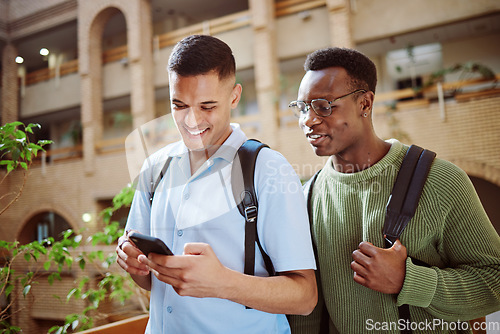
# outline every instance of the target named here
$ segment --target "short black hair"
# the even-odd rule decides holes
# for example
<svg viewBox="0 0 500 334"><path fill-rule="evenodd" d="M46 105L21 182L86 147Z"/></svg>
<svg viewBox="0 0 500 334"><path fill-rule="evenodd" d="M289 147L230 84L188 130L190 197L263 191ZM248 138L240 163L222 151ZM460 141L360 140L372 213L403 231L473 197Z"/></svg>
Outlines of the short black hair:
<svg viewBox="0 0 500 334"><path fill-rule="evenodd" d="M345 48L333 47L318 50L308 55L303 68L307 71L311 70L312 71L320 70L331 67L340 67L344 68L351 79L351 89L362 89L369 90L375 93L375 90L377 82L376 66L370 59L357 50Z"/></svg>
<svg viewBox="0 0 500 334"><path fill-rule="evenodd" d="M168 64L168 70L176 73L181 76L194 76L208 73L214 71L218 74L219 80L227 78L235 74L235 60L230 47L221 40L211 36L205 35L192 35L183 39L176 44L170 56Z"/></svg>

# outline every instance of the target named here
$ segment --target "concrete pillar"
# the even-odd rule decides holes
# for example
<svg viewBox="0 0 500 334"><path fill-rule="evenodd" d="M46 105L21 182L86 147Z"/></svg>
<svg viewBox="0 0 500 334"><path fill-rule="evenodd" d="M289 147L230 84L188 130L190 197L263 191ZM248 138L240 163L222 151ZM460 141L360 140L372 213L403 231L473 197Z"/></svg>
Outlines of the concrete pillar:
<svg viewBox="0 0 500 334"><path fill-rule="evenodd" d="M130 11L127 16L128 32L128 54L131 79L131 112L133 119L133 129L137 128L155 117L154 88L153 68L154 66L153 58L152 29L152 12L150 0L137 0L130 4L135 8Z"/></svg>
<svg viewBox="0 0 500 334"><path fill-rule="evenodd" d="M81 78L81 118L83 134L83 153L85 174L89 175L93 173L95 169L95 165L96 145L102 137L103 120L102 119L103 110L102 103L102 37L105 25L110 17L116 13L117 8L106 8L93 14L89 1L79 1L78 25L79 71Z"/></svg>
<svg viewBox="0 0 500 334"><path fill-rule="evenodd" d="M3 49L2 58L2 89L1 93L2 105L2 125L10 122L17 121L19 117L19 93L18 70L18 64L14 61L18 54L15 46L11 44L7 44Z"/></svg>
<svg viewBox="0 0 500 334"><path fill-rule="evenodd" d="M254 40L255 79L257 99L263 134L267 144L273 148L278 144L276 135L279 125L278 103L279 99L279 73L278 60L276 46L276 36L275 9L273 0L248 0L252 14L252 24Z"/></svg>
<svg viewBox="0 0 500 334"><path fill-rule="evenodd" d="M354 48L354 43L351 28L351 16L350 9L349 0L327 0L326 2L328 10L330 35L331 40L330 42L332 46L339 47Z"/></svg>

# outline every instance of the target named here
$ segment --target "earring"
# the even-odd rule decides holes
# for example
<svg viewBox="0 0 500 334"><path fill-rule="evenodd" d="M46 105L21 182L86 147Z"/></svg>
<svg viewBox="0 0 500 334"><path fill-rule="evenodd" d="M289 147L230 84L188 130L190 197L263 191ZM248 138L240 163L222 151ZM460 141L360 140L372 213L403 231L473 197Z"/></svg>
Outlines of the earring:
<svg viewBox="0 0 500 334"><path fill-rule="evenodd" d="M363 116L364 117L366 118L368 115L367 113L364 113Z"/></svg>

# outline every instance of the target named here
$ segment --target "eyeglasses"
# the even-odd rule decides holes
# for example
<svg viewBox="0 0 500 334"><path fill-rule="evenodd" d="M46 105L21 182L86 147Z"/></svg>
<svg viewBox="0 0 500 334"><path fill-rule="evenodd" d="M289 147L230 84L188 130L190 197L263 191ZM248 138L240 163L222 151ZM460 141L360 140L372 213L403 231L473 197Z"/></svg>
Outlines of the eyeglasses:
<svg viewBox="0 0 500 334"><path fill-rule="evenodd" d="M304 101L294 101L290 102L289 107L293 112L295 116L299 118L305 115L310 110L311 106L316 115L323 117L331 116L332 112L331 104L353 94L360 92L366 93L367 91L363 89L358 89L345 95L339 97L331 101L324 99L313 99L308 103Z"/></svg>

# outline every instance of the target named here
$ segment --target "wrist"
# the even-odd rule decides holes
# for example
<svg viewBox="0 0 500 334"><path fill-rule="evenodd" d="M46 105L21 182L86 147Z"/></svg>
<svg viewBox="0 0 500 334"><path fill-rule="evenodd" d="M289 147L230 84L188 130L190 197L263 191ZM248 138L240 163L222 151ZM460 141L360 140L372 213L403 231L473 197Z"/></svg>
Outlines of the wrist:
<svg viewBox="0 0 500 334"><path fill-rule="evenodd" d="M242 275L242 274L233 270L223 266L223 270L218 283L219 283L218 287L216 290L216 297L218 298L232 300L238 295L237 290L239 286L238 283L238 275Z"/></svg>

